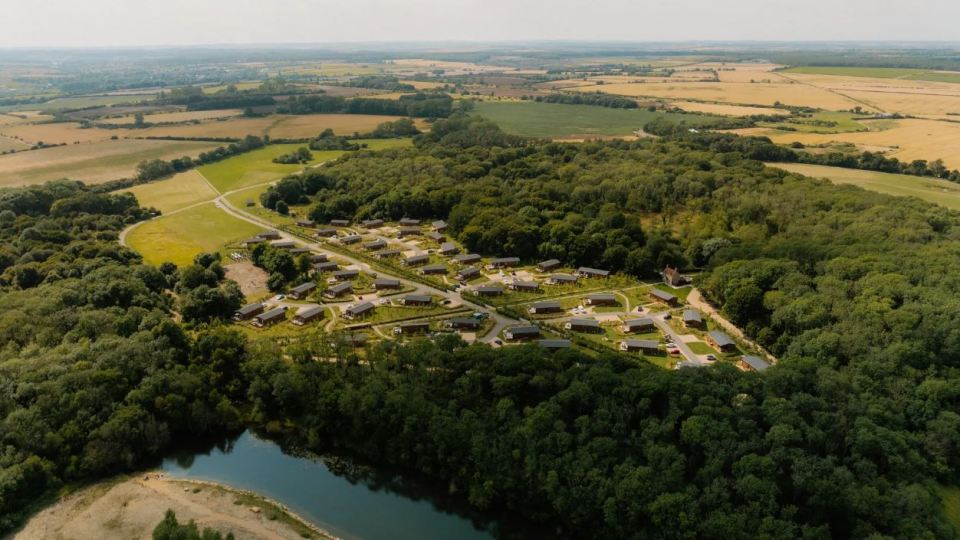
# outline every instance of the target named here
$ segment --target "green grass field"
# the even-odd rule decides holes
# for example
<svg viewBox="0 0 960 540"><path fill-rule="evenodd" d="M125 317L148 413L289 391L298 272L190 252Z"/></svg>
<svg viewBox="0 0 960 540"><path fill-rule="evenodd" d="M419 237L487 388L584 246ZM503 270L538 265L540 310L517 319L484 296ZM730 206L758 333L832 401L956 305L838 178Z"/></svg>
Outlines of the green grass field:
<svg viewBox="0 0 960 540"><path fill-rule="evenodd" d="M158 264L167 261L180 265L189 264L198 253L218 251L224 246L251 236L261 231L261 227L233 217L227 214L212 203L208 203L168 216L163 216L145 223L134 229L127 237L127 244L133 249L142 254L147 263Z"/></svg>
<svg viewBox="0 0 960 540"><path fill-rule="evenodd" d="M215 163L203 166L198 169L209 181L221 193L276 180L299 171L305 167L304 165L292 165L272 163L275 157L288 153L306 145L302 143L272 145ZM358 140L358 142L367 144L370 151L411 145L411 139L385 139L383 140ZM306 167L343 156L344 151L313 151L313 160Z"/></svg>
<svg viewBox="0 0 960 540"><path fill-rule="evenodd" d="M960 533L960 487L954 486L941 486L939 491L943 505L944 513L947 519L953 526L955 531Z"/></svg>
<svg viewBox="0 0 960 540"><path fill-rule="evenodd" d="M841 133L877 130L895 125L894 121L888 120L873 122L870 127L853 119L858 116L848 112L820 111L815 113L809 118L792 118L783 122L769 123L758 123L759 126L772 128L785 127L797 132L806 133ZM836 125L824 125L831 122Z"/></svg>
<svg viewBox="0 0 960 540"><path fill-rule="evenodd" d="M946 72L909 68L861 67L827 66L800 66L790 68L784 71L793 73L878 78L893 78L911 80L952 83L960 83L960 72Z"/></svg>
<svg viewBox="0 0 960 540"><path fill-rule="evenodd" d="M766 165L818 178L826 178L837 184L852 184L872 191L899 196L911 196L955 210L960 210L960 185L944 180L926 177L922 177L808 164L782 163L770 163Z"/></svg>
<svg viewBox="0 0 960 540"><path fill-rule="evenodd" d="M158 208L162 213L167 213L187 207L201 202L213 200L217 196L216 192L195 169L178 174L169 179L153 182L132 187L123 191L133 193L142 206Z"/></svg>
<svg viewBox="0 0 960 540"><path fill-rule="evenodd" d="M696 116L673 113L651 112L645 109L617 109L586 105L572 105L530 102L477 102L474 114L482 115L497 123L507 132L529 137L548 138L584 138L606 136L628 136L656 117L661 116L676 120L699 121L712 118L708 116Z"/></svg>

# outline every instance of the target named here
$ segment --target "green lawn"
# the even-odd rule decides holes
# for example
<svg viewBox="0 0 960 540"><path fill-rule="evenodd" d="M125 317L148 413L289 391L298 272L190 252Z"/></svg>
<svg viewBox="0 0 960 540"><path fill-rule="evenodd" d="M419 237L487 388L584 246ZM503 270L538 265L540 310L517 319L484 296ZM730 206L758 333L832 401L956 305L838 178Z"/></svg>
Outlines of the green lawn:
<svg viewBox="0 0 960 540"><path fill-rule="evenodd" d="M787 69L786 72L808 74L815 74L858 77L881 78L891 78L952 83L960 83L960 72L944 72L911 68L861 67L827 66L801 66Z"/></svg>
<svg viewBox="0 0 960 540"><path fill-rule="evenodd" d="M939 491L943 505L944 513L947 519L953 526L956 532L960 535L960 487L956 486L940 486Z"/></svg>
<svg viewBox="0 0 960 540"><path fill-rule="evenodd" d="M927 177L922 177L808 164L784 163L770 163L766 165L813 177L826 178L837 184L852 184L872 191L899 196L911 196L955 210L960 210L960 185L944 180Z"/></svg>
<svg viewBox="0 0 960 540"><path fill-rule="evenodd" d="M127 242L130 247L142 254L147 263L158 264L167 261L180 265L189 264L198 253L220 250L223 246L251 236L263 230L261 227L233 217L227 214L212 203L207 203L170 216L163 216L140 225L132 231L127 238Z"/></svg>
<svg viewBox="0 0 960 540"><path fill-rule="evenodd" d="M305 146L305 143L272 145L215 163L202 166L198 169L221 193L276 180L299 171L304 168L338 158L347 152L341 151L313 151L313 160L305 165L293 165L272 163L274 158ZM385 139L383 140L359 140L356 142L367 144L367 150L377 150L407 146L411 145L411 139Z"/></svg>
<svg viewBox="0 0 960 540"><path fill-rule="evenodd" d="M122 191L133 193L142 206L156 208L163 213L168 213L197 203L213 200L217 195L216 191L212 188L196 170L190 170L178 174L168 179L139 185Z"/></svg>
<svg viewBox="0 0 960 540"><path fill-rule="evenodd" d="M474 114L485 116L498 124L506 131L523 136L545 138L563 138L613 136L628 136L648 122L659 116L664 116L671 119L701 122L713 118L708 116L696 116L673 113L651 112L645 109L618 109L596 106L528 102L477 102Z"/></svg>
<svg viewBox="0 0 960 540"><path fill-rule="evenodd" d="M855 120L859 115L847 112L825 111L819 111L808 117L794 117L782 122L768 123L758 123L759 126L775 129L783 127L801 133L843 133L887 129L893 125L894 121L877 121L868 126Z"/></svg>
<svg viewBox="0 0 960 540"><path fill-rule="evenodd" d="M696 354L718 354L718 352L707 344L703 342L689 342L687 344L692 351Z"/></svg>

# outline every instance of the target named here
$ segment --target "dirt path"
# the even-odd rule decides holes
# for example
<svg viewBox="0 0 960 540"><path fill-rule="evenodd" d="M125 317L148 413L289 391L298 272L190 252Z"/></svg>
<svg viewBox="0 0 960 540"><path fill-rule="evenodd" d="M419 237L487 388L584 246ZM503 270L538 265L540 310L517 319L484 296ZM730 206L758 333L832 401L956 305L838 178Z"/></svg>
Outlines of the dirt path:
<svg viewBox="0 0 960 540"><path fill-rule="evenodd" d="M741 329L731 322L726 319L711 305L705 300L699 290L694 287L688 295L687 302L693 307L708 315L728 333L733 335L739 339L760 351L770 360L775 363L779 360L768 351L745 335Z"/></svg>
<svg viewBox="0 0 960 540"><path fill-rule="evenodd" d="M90 486L68 496L34 516L22 529L9 538L18 540L47 539L67 540L97 538L151 539L153 529L162 519L167 509L172 509L182 524L194 519L200 528L209 527L224 533L232 532L237 540L259 539L274 540L292 540L306 537L330 539L334 538L286 511L275 503L254 494L233 490L214 483L179 480L151 473L143 477L118 479Z"/></svg>

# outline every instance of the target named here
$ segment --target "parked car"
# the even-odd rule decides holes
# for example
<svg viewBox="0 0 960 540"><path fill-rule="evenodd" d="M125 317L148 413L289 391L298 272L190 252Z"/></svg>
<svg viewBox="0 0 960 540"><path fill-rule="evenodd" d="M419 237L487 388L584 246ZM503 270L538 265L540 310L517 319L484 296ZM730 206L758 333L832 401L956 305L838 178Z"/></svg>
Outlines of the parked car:
<svg viewBox="0 0 960 540"><path fill-rule="evenodd" d="M708 354L707 356L706 354L706 359L710 361L714 361L718 358L713 354Z"/></svg>
<svg viewBox="0 0 960 540"><path fill-rule="evenodd" d="M677 348L672 348L674 349L669 349L669 353L672 355L679 355L681 351Z"/></svg>
<svg viewBox="0 0 960 540"><path fill-rule="evenodd" d="M451 300L449 299L444 299L441 303L441 304L446 305L451 303Z"/></svg>
<svg viewBox="0 0 960 540"><path fill-rule="evenodd" d="M663 318L664 320L668 320L672 319L672 315L668 313L666 314L665 314Z"/></svg>
<svg viewBox="0 0 960 540"><path fill-rule="evenodd" d="M286 299L284 294L279 294L274 297L274 300L279 301Z"/></svg>

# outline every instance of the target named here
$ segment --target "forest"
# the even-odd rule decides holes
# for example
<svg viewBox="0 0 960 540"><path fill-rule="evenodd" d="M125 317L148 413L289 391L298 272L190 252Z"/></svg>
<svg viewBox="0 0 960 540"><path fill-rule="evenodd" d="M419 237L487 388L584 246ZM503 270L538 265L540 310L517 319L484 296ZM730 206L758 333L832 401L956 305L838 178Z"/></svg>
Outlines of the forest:
<svg viewBox="0 0 960 540"><path fill-rule="evenodd" d="M481 254L560 258L570 265L589 264L647 277L668 262L699 273L696 285L732 319L781 358L779 364L761 374L742 372L730 365L671 371L613 353L551 352L535 347L468 346L455 336L348 349L318 332L289 345L250 339L218 323L240 300L215 255L201 255L191 266L149 267L115 241L118 230L146 215L132 197L95 193L74 182L0 192L0 295L5 306L0 326L0 530L8 530L60 486L132 469L181 438L250 425L309 450L340 448L441 481L478 508L520 515L565 538L955 538L938 500L938 486L960 482L960 268L960 215L943 208L766 168L758 161L783 150L766 140L720 135L567 144L532 141L508 135L484 119L456 114L415 138L414 147L352 154L276 185L273 200L312 204L311 218L447 218L450 233ZM282 279L297 272L296 261L276 257L265 249L257 258Z"/></svg>

